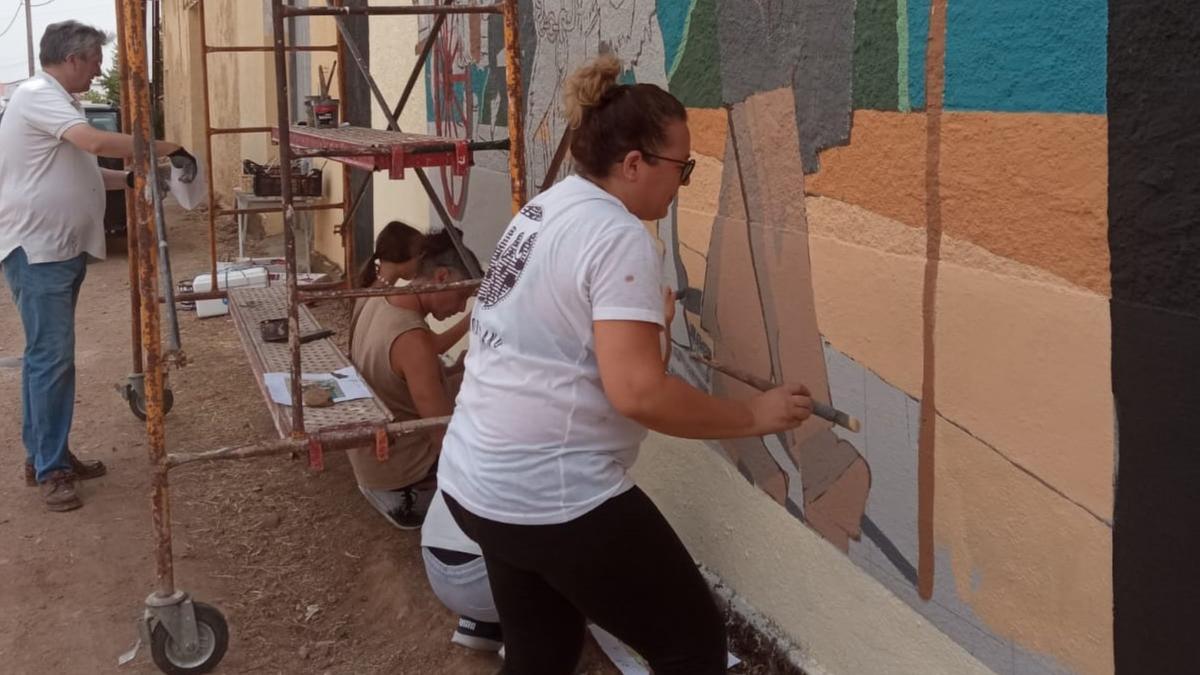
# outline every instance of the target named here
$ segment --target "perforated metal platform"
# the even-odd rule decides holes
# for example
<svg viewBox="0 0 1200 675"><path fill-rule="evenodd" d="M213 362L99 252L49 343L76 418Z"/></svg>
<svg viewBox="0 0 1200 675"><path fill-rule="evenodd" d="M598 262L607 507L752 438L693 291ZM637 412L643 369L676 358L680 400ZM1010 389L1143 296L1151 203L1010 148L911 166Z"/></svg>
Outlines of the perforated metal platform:
<svg viewBox="0 0 1200 675"><path fill-rule="evenodd" d="M456 175L464 175L473 163L473 153L482 150L503 150L509 147L509 140L477 141L350 126L331 128L317 128L306 126L292 126L289 131L290 145L294 151L326 151L330 153L345 151L348 155L327 154L331 159L368 171L387 171L391 179L402 179L406 168L451 167ZM276 127L272 131L272 140L278 143L280 131Z"/></svg>
<svg viewBox="0 0 1200 675"><path fill-rule="evenodd" d="M240 339L281 438L289 438L292 432L291 407L275 403L271 399L264 382L264 372L286 372L290 370L291 358L288 343L267 343L262 340L258 322L269 319L285 318L287 314L287 287L282 285L265 288L230 289L229 305ZM383 402L373 394L372 398L344 402L323 408L304 407L304 423L307 432L356 424L380 424L392 421L393 417ZM305 373L327 373L353 364L327 337L301 345L301 368ZM300 305L298 309L301 335L311 334L321 328L306 306Z"/></svg>

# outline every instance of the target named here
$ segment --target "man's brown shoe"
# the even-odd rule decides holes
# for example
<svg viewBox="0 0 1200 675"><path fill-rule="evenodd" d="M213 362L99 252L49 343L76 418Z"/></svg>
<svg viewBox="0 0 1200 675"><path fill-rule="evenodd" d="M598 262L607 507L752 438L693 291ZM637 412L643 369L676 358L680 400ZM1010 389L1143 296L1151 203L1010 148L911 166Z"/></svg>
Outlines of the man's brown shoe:
<svg viewBox="0 0 1200 675"><path fill-rule="evenodd" d="M69 457L72 472L78 480L88 480L100 477L106 475L107 471L106 467L101 460L81 460L70 452Z"/></svg>
<svg viewBox="0 0 1200 675"><path fill-rule="evenodd" d="M60 470L54 472L41 484L43 499L48 510L58 512L68 511L80 508L83 504L76 492L74 475L70 471Z"/></svg>
<svg viewBox="0 0 1200 675"><path fill-rule="evenodd" d="M72 453L69 453L70 470L78 480L87 480L96 478L106 475L107 471L106 466L99 460L81 460ZM24 475L26 486L37 487L36 472L33 464L27 462L24 467Z"/></svg>

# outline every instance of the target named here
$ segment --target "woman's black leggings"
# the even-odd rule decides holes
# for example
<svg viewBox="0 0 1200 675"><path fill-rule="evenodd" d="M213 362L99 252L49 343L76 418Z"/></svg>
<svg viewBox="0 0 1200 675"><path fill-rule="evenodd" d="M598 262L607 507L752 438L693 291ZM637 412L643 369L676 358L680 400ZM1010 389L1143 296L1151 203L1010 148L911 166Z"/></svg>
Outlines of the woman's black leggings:
<svg viewBox="0 0 1200 675"><path fill-rule="evenodd" d="M505 638L505 675L571 675L579 661L584 641L585 620L590 620L623 641L647 660L655 675L716 675L726 673L726 637L723 619L704 580L681 541L648 497L636 486L573 521L555 525L514 525L477 517L446 494L445 499L459 526L481 546Z"/></svg>

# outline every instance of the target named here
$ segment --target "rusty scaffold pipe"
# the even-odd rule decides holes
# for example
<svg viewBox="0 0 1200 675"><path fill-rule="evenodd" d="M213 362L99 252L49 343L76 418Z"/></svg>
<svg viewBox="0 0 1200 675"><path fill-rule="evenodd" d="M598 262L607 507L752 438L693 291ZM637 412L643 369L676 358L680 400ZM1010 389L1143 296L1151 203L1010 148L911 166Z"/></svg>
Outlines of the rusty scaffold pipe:
<svg viewBox="0 0 1200 675"><path fill-rule="evenodd" d="M155 157L150 114L145 8L142 0L121 0L119 19L123 27L118 55L124 60L129 99L122 102L129 111L134 147L133 165L134 177L134 210L137 232L138 256L137 266L141 311L141 342L145 366L146 426L152 477L152 511L156 548L156 592L163 598L175 593L173 570L164 421L164 363L162 352L159 308L157 232L147 182L154 174Z"/></svg>

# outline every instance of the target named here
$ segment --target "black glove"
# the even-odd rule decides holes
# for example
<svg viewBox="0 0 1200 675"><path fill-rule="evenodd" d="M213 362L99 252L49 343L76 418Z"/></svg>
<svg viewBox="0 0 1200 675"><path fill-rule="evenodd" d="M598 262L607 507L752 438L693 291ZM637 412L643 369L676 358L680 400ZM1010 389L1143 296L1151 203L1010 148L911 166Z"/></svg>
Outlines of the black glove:
<svg viewBox="0 0 1200 675"><path fill-rule="evenodd" d="M182 173L180 180L184 183L190 183L195 179L198 169L197 160L185 149L181 147L167 155L173 167L180 169Z"/></svg>
<svg viewBox="0 0 1200 675"><path fill-rule="evenodd" d="M160 193L165 195L169 190L169 172L163 167L158 166L156 161L156 172L158 179L158 186ZM135 175L133 171L125 171L125 182L129 189L134 188Z"/></svg>

